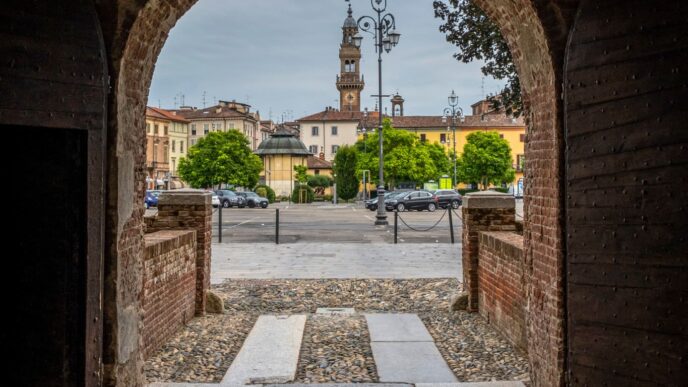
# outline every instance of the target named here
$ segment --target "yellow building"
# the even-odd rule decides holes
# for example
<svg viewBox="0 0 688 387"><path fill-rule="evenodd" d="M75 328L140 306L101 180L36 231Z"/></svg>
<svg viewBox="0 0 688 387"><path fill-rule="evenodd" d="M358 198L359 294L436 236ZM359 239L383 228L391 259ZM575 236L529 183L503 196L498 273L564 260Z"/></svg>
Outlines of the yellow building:
<svg viewBox="0 0 688 387"><path fill-rule="evenodd" d="M167 116L161 113L156 109L147 107L145 120L146 122L146 168L147 174L146 179L147 189L167 189L169 178L169 128L171 122Z"/></svg>
<svg viewBox="0 0 688 387"><path fill-rule="evenodd" d="M237 130L244 134L249 142L249 146L252 150L256 150L261 140L261 133L260 116L258 112L251 112L250 105L234 101L221 101L217 105L206 108L200 109L193 107L182 107L174 112L178 115L190 121L188 141L190 145L195 145L198 140L211 132L220 131Z"/></svg>
<svg viewBox="0 0 688 387"><path fill-rule="evenodd" d="M266 140L262 142L254 153L260 156L263 160L264 168L260 176L262 181L274 190L277 196L290 196L294 188L295 175L294 166L300 165L304 166L308 166L308 158L311 154L303 143L293 134L285 130L278 130Z"/></svg>
<svg viewBox="0 0 688 387"><path fill-rule="evenodd" d="M444 146L448 155L452 155L454 148L460 158L468 134L480 131L495 131L510 144L513 166L516 171L516 176L514 180L514 186L523 176L525 131L526 127L522 118L511 118L501 113L489 112L484 114L469 115L456 120L456 125L452 126L451 118L447 119L441 116L400 116L390 117L394 128L407 130L418 135L421 141L440 144ZM482 101L474 105L474 113L481 113ZM362 121L361 126L374 127L372 122L368 125Z"/></svg>

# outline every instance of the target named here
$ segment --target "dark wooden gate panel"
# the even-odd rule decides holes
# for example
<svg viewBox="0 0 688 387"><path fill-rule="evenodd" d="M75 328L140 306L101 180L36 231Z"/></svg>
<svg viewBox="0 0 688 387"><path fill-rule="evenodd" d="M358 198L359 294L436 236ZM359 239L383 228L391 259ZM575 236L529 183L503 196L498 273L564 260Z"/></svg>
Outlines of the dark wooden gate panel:
<svg viewBox="0 0 688 387"><path fill-rule="evenodd" d="M10 277L5 284L12 293L8 312L14 330L4 332L3 342L10 355L8 382L13 385L70 386L92 386L101 384L102 322L102 284L104 177L104 161L107 95L107 66L102 35L92 0L5 0L0 8L0 126L5 140L4 165L9 171L6 182L16 200L9 203L8 220L13 227L8 240L20 249L5 261L11 263Z"/></svg>
<svg viewBox="0 0 688 387"><path fill-rule="evenodd" d="M570 384L597 386L688 385L688 191L688 3L684 1L583 0L570 37L565 67L566 186L568 379Z"/></svg>

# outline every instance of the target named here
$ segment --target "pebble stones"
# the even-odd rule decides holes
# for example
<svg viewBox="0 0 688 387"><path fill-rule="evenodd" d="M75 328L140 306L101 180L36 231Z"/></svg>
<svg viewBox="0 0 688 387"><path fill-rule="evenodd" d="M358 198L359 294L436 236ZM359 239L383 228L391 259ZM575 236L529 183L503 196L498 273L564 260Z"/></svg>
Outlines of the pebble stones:
<svg viewBox="0 0 688 387"><path fill-rule="evenodd" d="M373 357L365 317L358 315L311 315L306 324L297 371L296 383L354 383L377 382L378 378Z"/></svg>
<svg viewBox="0 0 688 387"><path fill-rule="evenodd" d="M516 349L479 315L462 311L449 313L451 296L462 289L457 279L367 280L233 280L212 287L213 291L223 298L227 314L196 318L151 358L146 361L145 370L148 381L185 382L219 382L239 350L245 338L260 314L313 314L320 308L354 308L359 315L317 315L309 316L302 346L296 380L301 383L352 382L378 382L377 373L373 362L365 320L360 313L414 313L419 316L432 336L437 347L449 366L460 381L528 380L528 362L524 353Z"/></svg>

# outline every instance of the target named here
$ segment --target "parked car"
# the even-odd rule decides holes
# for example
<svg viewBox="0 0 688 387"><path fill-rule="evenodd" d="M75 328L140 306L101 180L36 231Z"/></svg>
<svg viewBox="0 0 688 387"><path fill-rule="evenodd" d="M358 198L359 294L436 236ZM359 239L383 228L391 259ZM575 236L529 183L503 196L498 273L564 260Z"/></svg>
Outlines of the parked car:
<svg viewBox="0 0 688 387"><path fill-rule="evenodd" d="M445 189L441 190L437 190L433 193L439 198L439 206L446 209L449 204L452 208L457 209L462 203L462 197L456 190Z"/></svg>
<svg viewBox="0 0 688 387"><path fill-rule="evenodd" d="M215 193L213 191L211 201L213 207L219 207L220 205L220 203L219 196Z"/></svg>
<svg viewBox="0 0 688 387"><path fill-rule="evenodd" d="M230 208L236 206L243 209L246 205L246 199L233 191L229 190L216 190L215 192L218 196L220 203L223 208Z"/></svg>
<svg viewBox="0 0 688 387"><path fill-rule="evenodd" d="M435 211L437 209L439 200L438 197L431 192L427 191L411 191L405 192L397 196L394 196L387 200L385 200L385 206L387 210L391 211L395 209L400 212L407 210L416 210L421 211L426 209L431 212Z"/></svg>
<svg viewBox="0 0 688 387"><path fill-rule="evenodd" d="M161 191L159 190L147 190L145 194L144 203L145 208L147 209L151 207L157 207L158 203L158 197Z"/></svg>
<svg viewBox="0 0 688 387"><path fill-rule="evenodd" d="M251 208L259 206L262 208L267 208L269 203L268 199L260 196L254 192L249 191L245 192L238 192L237 195L242 196L246 201L246 205Z"/></svg>

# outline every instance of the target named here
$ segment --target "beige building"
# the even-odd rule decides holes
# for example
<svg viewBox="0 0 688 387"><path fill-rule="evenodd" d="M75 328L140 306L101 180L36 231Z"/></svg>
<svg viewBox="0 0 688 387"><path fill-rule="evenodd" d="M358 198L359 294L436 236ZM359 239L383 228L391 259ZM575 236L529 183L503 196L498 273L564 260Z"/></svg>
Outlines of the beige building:
<svg viewBox="0 0 688 387"><path fill-rule="evenodd" d="M304 117L298 120L301 140L307 147L309 152L317 157L330 161L334 160L337 150L344 145L353 145L357 140L357 129L363 114L361 112L349 111L342 112L328 106L327 110L308 116Z"/></svg>
<svg viewBox="0 0 688 387"><path fill-rule="evenodd" d="M261 141L261 132L260 117L259 112L250 112L250 105L233 101L219 101L218 105L202 109L198 109L193 107L183 107L173 112L189 121L190 121L188 142L192 147L199 139L211 132L218 131L239 130L249 141L249 145L252 150L256 150Z"/></svg>

